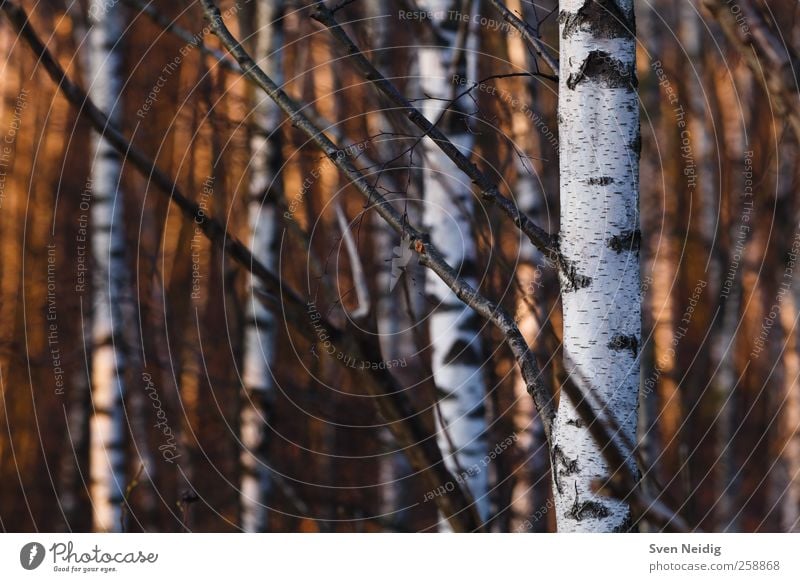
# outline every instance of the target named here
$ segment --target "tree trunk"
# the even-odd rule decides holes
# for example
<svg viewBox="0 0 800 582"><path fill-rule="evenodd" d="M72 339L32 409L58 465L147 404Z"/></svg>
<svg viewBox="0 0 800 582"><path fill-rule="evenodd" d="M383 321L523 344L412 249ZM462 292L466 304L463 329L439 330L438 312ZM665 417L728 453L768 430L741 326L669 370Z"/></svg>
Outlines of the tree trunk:
<svg viewBox="0 0 800 582"><path fill-rule="evenodd" d="M781 312L781 317L786 346L783 356L784 374L784 394L783 411L781 419L782 429L781 451L782 463L786 476L786 482L781 501L781 529L785 532L800 532L800 391L797 386L800 381L800 354L798 354L798 307L800 307L800 286L794 281L794 287L791 291Z"/></svg>
<svg viewBox="0 0 800 582"><path fill-rule="evenodd" d="M248 532L267 532L270 496L273 488L270 468L266 458L274 395L273 364L275 352L275 316L259 300L254 290L255 280L250 276L247 298L243 380L245 391L241 413L242 466L241 495L241 527ZM276 251L279 240L277 229L277 206L274 192L280 187L280 162L281 150L280 135L281 113L274 101L256 92L250 120L257 130L250 138L251 159L248 210L251 236L250 245L256 258L270 269L277 269ZM254 6L251 23L246 22L248 12L242 22L245 34L251 35L253 53L262 68L278 82L282 83L283 1L259 2Z"/></svg>
<svg viewBox="0 0 800 582"><path fill-rule="evenodd" d="M739 531L741 514L736 508L736 496L740 486L741 473L736 470L734 438L738 431L736 421L741 415L741 403L737 396L743 371L737 353L742 317L746 303L743 295L741 259L748 250L750 232L749 221L743 221L741 194L745 187L742 169L745 165L744 154L748 147L742 121L749 108L746 104L753 102L753 80L744 64L740 63L737 68L716 74L714 86L720 117L719 125L722 137L722 165L720 170L721 192L727 193L727 200L721 203L724 225L721 229L720 246L722 253L722 277L719 330L711 339L712 358L720 362L712 390L719 404L715 449L718 460L715 473L716 487L719 493L715 511L716 530L721 531Z"/></svg>
<svg viewBox="0 0 800 582"><path fill-rule="evenodd" d="M565 364L569 373L591 383L583 389L606 408L600 420L612 418L622 433L617 441L624 451L630 448L621 442L634 443L637 418L641 326L639 258L638 167L640 144L638 101L636 92L633 0L562 0L560 21L561 43L559 101L561 213L560 246L567 265L562 274ZM603 483L611 475L601 451L575 410L573 403L562 393L553 433L552 456L556 516L559 532L607 532L628 530L631 512L625 501L599 496L592 491L596 481Z"/></svg>
<svg viewBox="0 0 800 582"><path fill-rule="evenodd" d="M406 300L421 292L422 285L414 289L414 270L419 271L418 262L412 258L413 253L377 213L372 213L373 231L372 241L376 250L377 260L375 314L382 358L386 361L401 361L403 367L392 370L402 385L412 385L416 380L410 371L420 369L412 363L407 368L408 360L418 354L414 331L415 321L408 314L417 312ZM380 514L399 531L410 531L410 509L416 501L412 496L413 482L410 478L413 472L407 458L388 427L382 427L379 432L382 449L378 470L381 493ZM380 71L392 77L402 74L403 63L394 58L398 54L390 45L390 25L394 18L396 9L389 0L374 0L363 4L365 20L364 26L370 40L371 60ZM393 190L404 189L404 197L398 200L397 205L408 213L410 222L419 223L418 208L419 198L416 177L412 168L399 172L395 171L381 176L381 183ZM379 105L367 114L366 123L368 135L378 135L396 130L391 118ZM403 143L388 139L379 142L391 158L401 155ZM406 85L414 83L414 75L410 74Z"/></svg>
<svg viewBox="0 0 800 582"><path fill-rule="evenodd" d="M516 444L521 460L515 471L510 503L511 514L510 530L517 532L547 532L546 518L549 489L547 447L541 419L536 412L534 403L527 392L527 383L518 367L514 375L514 394L513 423L517 439ZM542 161L548 157L545 144L540 131L532 128L530 118L520 106L510 111L513 144L519 151L513 153L516 177L513 189L520 210L540 224L547 222ZM533 352L540 351L543 343L541 322L547 318L546 298L548 293L543 291L546 268L545 259L540 251L526 240L521 240L518 256L517 279L521 290L517 305L516 318L520 331ZM523 38L516 34L509 34L507 40L509 59L514 73L536 71L536 61ZM507 2L508 9L523 16L528 23L537 18L531 5L517 1ZM519 90L527 85L531 112L537 102L536 84L525 78L525 83L518 85Z"/></svg>
<svg viewBox="0 0 800 582"><path fill-rule="evenodd" d="M480 318L460 301L438 277L427 272L426 292L433 306L429 326L430 341L432 346L432 367L440 414L436 414L438 442L448 469L457 475L464 471L469 472L465 483L476 503L479 515L484 520L489 516L488 470L479 463L488 452L484 398L485 394L481 357ZM434 245L442 251L447 262L460 272L471 285L476 286L476 247L472 236L473 197L470 183L460 177L458 169L433 141L426 139L422 144L425 169L423 181L424 195L423 223ZM419 49L419 75L423 94L437 99L426 99L421 112L434 124L442 113L445 102L453 97L452 75L468 76L468 61L476 57L477 31L469 30L464 48L457 47L458 32L452 29L453 20L447 15L453 4L448 0L430 0L420 6L430 11L437 33L435 38ZM470 155L475 142L469 128L468 109L471 101L462 99L445 114L441 127L466 156ZM443 520L440 529L448 529Z"/></svg>
<svg viewBox="0 0 800 582"><path fill-rule="evenodd" d="M88 469L90 434L89 427L91 402L90 395L90 378L84 365L72 374L72 381L68 392L67 415L68 438L64 444L61 461L59 480L59 499L64 515L64 531L79 531L87 513L84 479ZM73 25L72 34L73 48L78 58L79 69L84 79L90 69L88 51L75 49L88 40L88 30L84 23L82 7L78 4L73 4L68 7L67 12ZM81 348L91 345L90 328L80 321L80 335L78 336ZM89 149L81 151L81 155L88 155Z"/></svg>
<svg viewBox="0 0 800 582"><path fill-rule="evenodd" d="M94 528L99 531L119 531L126 476L125 456L126 422L124 406L125 376L128 364L123 335L122 302L129 279L128 266L125 259L125 235L123 221L123 198L120 186L122 167L121 157L104 138L95 136L94 158L91 174L93 198L91 205L91 229L94 269L94 290L92 376L93 412L90 427L91 452L90 456L91 496L94 512ZM89 10L90 24L89 95L97 106L108 115L111 123L119 127L122 121L121 92L123 81L121 39L124 26L122 7L99 0L92 0Z"/></svg>

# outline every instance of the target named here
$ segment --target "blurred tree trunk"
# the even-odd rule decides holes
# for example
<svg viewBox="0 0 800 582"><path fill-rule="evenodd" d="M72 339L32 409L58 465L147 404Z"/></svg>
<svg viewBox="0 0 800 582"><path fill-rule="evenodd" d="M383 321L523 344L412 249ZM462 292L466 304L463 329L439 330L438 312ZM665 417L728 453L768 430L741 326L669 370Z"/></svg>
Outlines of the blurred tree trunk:
<svg viewBox="0 0 800 582"><path fill-rule="evenodd" d="M94 511L94 528L100 531L119 531L121 527L121 511L126 479L126 422L124 406L126 372L128 368L128 359L124 343L123 303L130 276L126 259L123 201L121 189L122 159L113 147L101 137L95 136L95 148L91 177L93 197L91 209L91 221L94 268L94 290L92 374L93 415L91 421L91 494ZM100 0L90 2L89 61L89 95L97 106L109 115L110 122L120 127L122 121L121 94L123 79L122 46L120 42L124 28L123 10L121 6Z"/></svg>
<svg viewBox="0 0 800 582"><path fill-rule="evenodd" d="M243 378L244 388L240 425L242 477L241 482L241 526L247 532L262 532L268 530L268 511L273 485L267 455L274 398L274 381L272 368L276 351L275 316L258 298L253 277L249 277L245 309L246 316L244 346ZM250 150L248 215L250 228L249 245L257 259L273 271L277 270L277 248L279 243L276 193L281 189L281 112L275 103L261 92L252 92ZM280 84L283 79L282 55L283 35L283 1L260 2L239 14L243 37L248 37L252 53L261 67Z"/></svg>
<svg viewBox="0 0 800 582"><path fill-rule="evenodd" d="M785 276L791 280L791 288L785 300L781 313L783 352L783 380L782 393L783 397L780 436L778 440L779 452L786 482L783 486L782 499L780 504L781 530L787 532L800 532L800 344L798 337L800 322L800 261L797 250L800 235L794 230L800 216L800 203L794 195L800 182L800 172L797 165L800 148L797 140L780 146L782 170L780 177L784 194L793 210L786 218L791 224L788 230L795 231L782 242L788 250Z"/></svg>
<svg viewBox="0 0 800 582"><path fill-rule="evenodd" d="M795 434L798 428L796 391L792 389L797 377L797 369L792 370L793 360L796 367L797 344L791 328L798 314L794 300L797 282L794 273L800 247L800 239L795 231L797 223L796 182L796 168L793 162L797 159L795 141L791 132L783 130L783 122L770 124L775 135L782 131L782 139L776 150L774 184L776 198L771 227L770 246L764 253L769 265L770 279L775 282L775 294L766 309L769 317L775 317L766 356L770 369L764 381L767 400L767 411L772 428L769 442L769 466L766 478L767 513L763 530L779 532L791 531L800 509L792 477L798 472L797 440Z"/></svg>
<svg viewBox="0 0 800 582"><path fill-rule="evenodd" d="M521 461L515 469L510 503L511 511L510 531L546 532L547 521L541 517L546 515L549 489L547 447L542 424L519 368L515 368L513 422ZM532 127L532 122L521 106L511 110L511 134L515 151L512 152L516 176L514 191L520 210L539 224L546 223L547 215L542 181L543 171L544 146L540 131ZM520 331L533 352L540 351L543 343L541 322L547 318L546 308L545 273L550 271L541 252L522 236L518 254L517 278L521 289L521 296L518 301L516 318ZM537 70L536 63L523 38L517 34L509 34L507 38L508 53L513 73ZM529 4L517 1L506 3L512 11L522 13L528 23L536 17ZM537 104L537 92L533 89L538 81L526 79L530 100L529 107L532 112Z"/></svg>
<svg viewBox="0 0 800 582"><path fill-rule="evenodd" d="M564 324L564 357L568 372L585 381L584 389L606 406L600 420L612 418L627 443L634 443L637 418L641 332L638 205L639 111L636 89L633 0L614 0L599 4L573 0L563 0L560 5L561 50L559 84L559 115L561 191L561 249L568 266L562 277ZM596 496L592 483L609 478L609 468L598 446L568 397L562 395L554 427L551 455L558 531L591 532L626 531L630 526L630 509L624 501ZM630 446L619 441L622 450L630 451ZM636 470L632 457L629 466Z"/></svg>
<svg viewBox="0 0 800 582"><path fill-rule="evenodd" d="M71 380L66 407L68 437L64 445L60 464L59 485L59 499L64 515L64 531L80 531L88 527L81 524L87 523L88 506L82 476L88 473L89 448L90 436L89 425L91 404L90 377L82 364L71 376ZM88 41L88 33L81 7L78 3L68 6L67 13L72 24L70 49L75 55L77 47ZM91 330L83 319L79 319L78 326L79 349L82 354L91 344ZM77 51L76 68L81 79L85 80L90 68L88 50ZM66 157L77 150L77 154L87 160L89 151L74 146L65 152Z"/></svg>
<svg viewBox="0 0 800 582"><path fill-rule="evenodd" d="M741 402L738 396L743 368L743 363L738 356L738 348L742 315L744 311L743 270L740 263L748 248L751 233L749 208L747 221L743 220L743 199L744 182L743 173L747 128L743 121L753 97L752 77L741 62L716 73L714 82L722 133L723 148L722 165L719 176L721 193L725 194L721 209L720 245L723 256L723 279L720 297L720 328L712 339L712 357L720 362L716 377L715 390L719 405L716 433L717 465L716 480L719 493L715 519L717 529L723 531L738 531L741 514L736 507L736 494L740 486L741 474L736 470L734 436L738 434L736 419L740 414Z"/></svg>
<svg viewBox="0 0 800 582"><path fill-rule="evenodd" d="M680 4L678 23L678 37L687 57L676 81L679 95L679 112L673 116L678 144L675 154L679 167L670 196L677 197L678 207L692 210L681 214L676 235L681 242L683 258L674 285L679 299L676 318L678 327L677 368L681 373L680 397L682 402L680 441L687 453L693 456L692 470L685 473L686 486L684 515L695 525L706 531L713 531L712 508L719 492L713 485L712 475L716 460L713 429L717 418L717 403L711 390L713 363L710 350L704 350L705 331L711 328L713 317L712 309L693 309L697 305L715 303L721 282L718 257L713 254L718 242L715 231L717 212L717 200L713 167L711 138L714 134L707 124L709 108L704 88L706 48L698 8L689 2Z"/></svg>
<svg viewBox="0 0 800 582"><path fill-rule="evenodd" d="M488 452L485 395L480 334L481 320L470 308L466 307L440 279L429 271L426 282L426 292L432 304L429 328L433 376L436 385L439 411L436 415L438 443L448 469L455 475L468 472L465 483L477 505L479 515L484 521L489 516L488 470L479 463ZM433 141L427 139L421 142L425 167L423 182L424 194L423 223L433 242L443 253L446 260L473 286L477 285L476 248L472 232L473 200L471 185ZM454 4L448 0L429 0L419 5L432 13L432 38L418 48L421 91L430 98L424 101L422 112L433 124L441 117L445 104L454 97L453 74L477 80L475 66L478 32L462 22L458 31L453 29L455 21L447 15ZM465 155L469 156L474 146L474 137L470 130L469 109L473 104L463 97L446 112L440 126ZM441 531L450 528L441 520ZM471 3L474 11L478 1ZM464 26L468 29L464 41Z"/></svg>
<svg viewBox="0 0 800 582"><path fill-rule="evenodd" d="M407 243L397 236L380 215L372 213L377 270L375 312L382 357L387 362L403 362L392 371L404 385L412 385L415 381L408 368L408 360L418 353L414 332L415 323L409 315L415 311L406 301L411 295L413 271L417 263ZM408 531L410 524L409 507L413 506L410 476L412 472L409 462L387 426L378 431L384 453L379 457L380 512L398 531ZM394 17L392 3L387 0L375 0L364 3L365 28L372 51L369 57L378 70L390 77L403 75L396 58L398 53L390 47L391 32L390 25ZM408 212L410 223L419 223L416 181L412 168L401 171L388 169L378 182L399 195L398 205ZM378 105L367 114L366 120L368 135L379 135L393 130L392 118ZM380 145L394 157L399 156L406 142L389 137L380 140ZM406 82L413 82L413 75Z"/></svg>

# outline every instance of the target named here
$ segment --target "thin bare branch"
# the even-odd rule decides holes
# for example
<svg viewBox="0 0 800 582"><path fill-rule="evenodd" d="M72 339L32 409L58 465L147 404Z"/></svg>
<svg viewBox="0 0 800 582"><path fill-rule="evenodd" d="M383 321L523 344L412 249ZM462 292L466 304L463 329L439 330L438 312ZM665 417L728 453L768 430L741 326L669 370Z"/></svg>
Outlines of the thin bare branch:
<svg viewBox="0 0 800 582"><path fill-rule="evenodd" d="M255 258L249 249L229 233L221 223L205 214L199 206L184 195L174 181L156 166L154 161L136 148L109 120L106 114L97 108L82 89L72 81L35 32L24 9L11 0L4 0L0 6L19 35L30 47L45 70L67 99L90 124L98 132L140 172L176 204L186 218L192 220L209 240L264 284L265 290L257 290L260 298L289 321L311 342L316 342L318 338L311 322L306 301ZM420 417L389 370L371 365L367 371L374 381L366 383L365 389L373 396L380 412L389 424L389 428L401 444L412 465L433 490L458 481L447 469L435 439L424 426ZM325 326L331 341L351 357L365 361L376 362L382 359L373 339L354 326L348 326L347 333L333 325L321 312L318 322ZM457 485L448 495L436 497L436 503L449 520L455 531L481 531L482 525L470 498Z"/></svg>
<svg viewBox="0 0 800 582"><path fill-rule="evenodd" d="M361 193L393 229L410 240L412 249L420 256L420 263L433 271L454 293L458 298L477 313L497 326L502 333L518 364L540 414L548 439L555 412L553 398L541 381L541 374L535 359L514 320L506 310L482 295L466 281L446 262L441 253L430 241L428 237L409 224L406 217L402 214L374 188L341 149L316 127L303 112L301 107L284 92L256 63L225 26L219 10L212 0L201 0L214 31L242 68L278 105L289 117L293 125L305 133L328 157ZM551 236L528 221L527 222L538 230L537 240L543 244L545 240L551 243ZM471 168L473 174L478 173L477 168L461 156L467 166ZM394 90L394 94L409 108L410 104ZM456 152L461 155L449 140L438 134ZM332 13L325 7L326 18L333 19ZM424 119L418 111L411 107L414 112ZM492 187L495 194L499 196L496 187Z"/></svg>
<svg viewBox="0 0 800 582"><path fill-rule="evenodd" d="M246 75L237 62L229 58L227 54L204 43L201 35L194 34L157 10L154 5L143 0L121 0L125 3L139 10L165 31L170 33L196 48L205 56L213 58L219 66L229 72L240 76L249 83L254 84L253 79ZM314 125L323 129L333 140L340 142L345 139L342 125L334 123L324 117L310 104L304 104L303 112L307 115ZM396 192L402 191L401 187L391 175L378 170L379 180L384 183L389 191ZM368 168L382 168L386 165L372 159L367 152L361 152L359 156ZM269 132L261 128L251 128L256 131Z"/></svg>
<svg viewBox="0 0 800 582"><path fill-rule="evenodd" d="M424 132L472 181L478 188L483 199L498 206L541 252L554 259L556 264L562 265L555 237L537 225L519 209L515 203L501 194L496 184L461 152L447 137L400 93L397 88L378 71L359 49L323 2L317 2L311 12L313 18L328 28L332 35L343 47L365 79L371 82L393 105L406 112L410 121Z"/></svg>
<svg viewBox="0 0 800 582"><path fill-rule="evenodd" d="M745 59L755 78L763 82L774 101L776 112L787 117L798 140L800 140L800 85L798 81L798 73L800 62L792 47L783 39L778 31L770 27L763 13L748 0L741 0L735 4L721 0L703 0L703 4L719 22L727 38ZM734 15L734 7L739 11Z"/></svg>
<svg viewBox="0 0 800 582"><path fill-rule="evenodd" d="M515 28L532 47L553 72L554 81L558 79L559 69L559 65L557 59L550 53L549 49L539 36L538 32L534 30L523 20L517 16L506 7L504 3L498 0L489 0L492 5L506 22Z"/></svg>
<svg viewBox="0 0 800 582"><path fill-rule="evenodd" d="M694 531L682 517L659 500L651 498L642 488L640 480L634 468L637 445L626 438L609 404L602 401L590 387L590 382L580 370L573 368L562 384L562 391L569 395L578 413L599 446L603 456L609 465L609 477L597 483L600 492L625 501L630 504L634 525L644 518L666 530L686 533ZM565 360L569 359L569 354L564 353Z"/></svg>
<svg viewBox="0 0 800 582"><path fill-rule="evenodd" d="M211 57L218 61L221 66L231 72L241 74L242 72L238 64L230 60L224 52L206 45L201 34L193 33L176 23L176 20L170 18L159 12L152 2L148 2L144 0L122 0L123 3L139 10L143 14L147 16L156 24L164 30L174 35L184 41L188 44L197 48L203 55Z"/></svg>

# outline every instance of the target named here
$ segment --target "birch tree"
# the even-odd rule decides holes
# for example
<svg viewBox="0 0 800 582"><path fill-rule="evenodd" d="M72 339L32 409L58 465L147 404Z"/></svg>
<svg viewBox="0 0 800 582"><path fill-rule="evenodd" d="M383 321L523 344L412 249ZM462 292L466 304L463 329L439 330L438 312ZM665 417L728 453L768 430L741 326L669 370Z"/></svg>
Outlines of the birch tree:
<svg viewBox="0 0 800 582"><path fill-rule="evenodd" d="M530 524L529 518L539 512L546 502L549 491L547 448L540 419L536 413L534 404L527 392L527 384L518 369L515 373L513 419L517 440L516 445L523 460L515 472L510 505L512 531L543 530L544 519ZM542 182L545 145L540 132L531 127L532 121L521 107L510 110L511 137L514 151L514 165L516 176L514 184L515 199L522 212L540 222L547 217L544 187ZM515 316L520 330L529 346L535 351L542 345L542 331L540 323L548 316L542 303L543 295L539 290L544 286L544 257L536 247L522 240L517 257L516 275L521 291ZM506 41L510 64L514 73L537 70L537 62L520 34L509 34ZM535 11L526 3L508 2L509 10L523 14L527 23L536 18ZM537 92L531 82L528 89L532 106L536 102Z"/></svg>
<svg viewBox="0 0 800 582"><path fill-rule="evenodd" d="M382 357L387 361L409 358L418 352L412 327L416 324L408 314L418 312L414 304L404 304L406 299L414 299L422 295L424 278L419 276L419 283L415 289L415 271L421 270L412 258L412 252L377 213L372 213L374 233L372 239L380 261L376 275L376 287L375 316ZM407 530L408 508L413 505L408 490L411 468L388 427L383 427L379 434L384 450L379 460L378 478L381 485L381 515L386 516L401 531ZM371 57L377 68L395 75L398 64L396 59L397 51L390 46L391 26L396 11L389 0L374 0L363 4L365 20L364 27L372 48ZM399 185L395 174L387 172L380 176L379 183L396 192L404 191L404 199L398 200L413 222L418 222L419 213L418 176L409 168L409 178ZM392 120L381 107L367 113L366 122L369 135L380 135L395 129ZM391 139L380 142L381 148L399 157L404 141ZM397 378L406 385L414 381L411 374L401 378L402 369L396 369ZM414 84L413 73L406 83Z"/></svg>
<svg viewBox="0 0 800 582"><path fill-rule="evenodd" d="M471 309L464 305L440 278L428 272L426 282L426 293L433 305L428 328L432 350L432 371L438 397L437 438L448 468L453 474L476 466L488 452L484 401L485 387L482 371L482 348L479 333L481 320ZM470 183L461 176L456 166L431 139L427 139L421 144L425 166L423 179L424 199L422 222L433 243L443 251L445 260L464 276L471 285L476 286L476 248L471 228L471 220L474 206ZM442 114L445 104L453 98L453 74L465 77L468 73L467 62L477 58L477 33L470 25L465 41L459 40L459 29L449 15L454 4L449 0L429 0L420 6L429 11L434 34L430 43L419 47L419 70L421 90L427 97L422 108L423 115L434 124ZM463 98L445 113L441 126L464 155L470 156L475 139L470 131L468 116L469 99ZM481 519L487 519L489 507L487 470L479 470L464 481L476 502Z"/></svg>
<svg viewBox="0 0 800 582"><path fill-rule="evenodd" d="M119 531L121 527L121 508L125 486L125 458L126 422L124 404L126 371L129 363L124 348L122 320L122 302L129 279L128 266L125 259L125 234L123 226L123 196L121 190L122 158L115 148L101 134L94 137L94 157L91 173L93 199L91 205L91 240L94 263L94 296L92 332L93 347L91 380L93 413L90 423L90 455L91 499L94 510L94 528L99 531ZM89 95L101 110L108 112L109 122L119 126L122 120L121 91L124 80L120 39L125 28L122 9L119 5L101 0L92 0L89 9L89 84Z"/></svg>
<svg viewBox="0 0 800 582"><path fill-rule="evenodd" d="M243 530L250 532L261 532L267 529L268 506L272 487L271 471L266 459L268 435L275 390L272 368L275 355L275 315L259 300L255 291L256 279L250 276L246 312L246 326L244 342L243 379L245 391L241 413L240 426L242 444L241 517ZM255 94L250 119L258 129L250 138L250 175L248 212L251 235L250 245L256 258L274 272L277 268L277 207L274 193L279 187L281 179L277 172L280 168L281 150L280 135L281 113L276 104L264 94ZM252 12L243 12L242 27L251 37L252 50L261 67L280 83L282 82L283 2L279 0L271 2L258 2L252 8Z"/></svg>
<svg viewBox="0 0 800 582"><path fill-rule="evenodd" d="M561 272L565 363L568 372L592 382L584 389L607 407L600 420L619 427L620 443L633 443L635 438L639 376L639 347L641 343L638 202L638 162L640 146L638 103L636 91L633 0L562 0L560 22L561 37L559 90L560 175L561 201L560 249L567 267ZM553 429L551 457L558 530L565 532L606 532L627 530L631 511L625 501L597 495L592 488L597 480L601 484L610 477L609 467L584 421L576 414L575 405L563 392ZM623 450L631 450L628 444L619 444Z"/></svg>

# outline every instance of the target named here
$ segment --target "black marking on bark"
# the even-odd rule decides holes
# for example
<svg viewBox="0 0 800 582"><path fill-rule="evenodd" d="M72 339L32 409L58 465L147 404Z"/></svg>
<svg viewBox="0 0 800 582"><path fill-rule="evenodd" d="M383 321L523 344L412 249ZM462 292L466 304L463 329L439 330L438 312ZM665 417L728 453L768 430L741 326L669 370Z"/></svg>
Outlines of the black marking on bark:
<svg viewBox="0 0 800 582"><path fill-rule="evenodd" d="M592 283L592 278L579 273L575 264L564 256L560 249L560 237L557 233L553 238L555 248L557 249L556 260L561 278L562 293L567 293L587 287Z"/></svg>
<svg viewBox="0 0 800 582"><path fill-rule="evenodd" d="M253 317L246 317L242 320L245 325L254 326L257 328L267 330L265 329L270 329L274 326L274 322L270 320Z"/></svg>
<svg viewBox="0 0 800 582"><path fill-rule="evenodd" d="M486 412L486 406L482 403L472 408L467 414L466 417L471 420L480 419L484 419Z"/></svg>
<svg viewBox="0 0 800 582"><path fill-rule="evenodd" d="M578 272L575 264L562 257L562 272L563 276L562 287L562 292L566 293L578 290L590 286L593 279Z"/></svg>
<svg viewBox="0 0 800 582"><path fill-rule="evenodd" d="M569 459L565 454L559 445L554 445L552 454L553 458L552 463L555 469L554 474L554 480L556 488L559 493L563 493L561 482L561 477L572 475L579 472L579 468L578 459Z"/></svg>
<svg viewBox="0 0 800 582"><path fill-rule="evenodd" d="M614 182L614 178L609 176L601 176L599 177L593 177L588 179L588 184L593 185L606 186Z"/></svg>
<svg viewBox="0 0 800 582"><path fill-rule="evenodd" d="M582 81L591 80L611 88L628 87L634 87L638 85L633 63L624 63L607 52L599 50L594 50L589 52L578 71L570 74L566 82L568 89L573 90Z"/></svg>
<svg viewBox="0 0 800 582"><path fill-rule="evenodd" d="M456 398L456 391L448 391L436 385L435 393L436 391L436 396L437 400L451 400Z"/></svg>
<svg viewBox="0 0 800 582"><path fill-rule="evenodd" d="M636 336L630 335L617 334L609 341L608 345L609 349L619 351L630 350L635 358L638 354L638 340Z"/></svg>
<svg viewBox="0 0 800 582"><path fill-rule="evenodd" d="M607 508L601 503L592 500L580 502L576 498L576 502L566 513L566 517L573 519L579 522L585 519L597 518L596 519L608 517L610 514Z"/></svg>
<svg viewBox="0 0 800 582"><path fill-rule="evenodd" d="M586 0L581 8L573 13L561 11L559 15L559 22L563 25L561 37L565 39L581 30L589 32L597 38L632 38L635 24L632 11L622 11L615 0Z"/></svg>
<svg viewBox="0 0 800 582"><path fill-rule="evenodd" d="M451 347L444 358L445 365L455 365L457 364L471 366L482 364L481 359L477 352L475 344L459 338Z"/></svg>
<svg viewBox="0 0 800 582"><path fill-rule="evenodd" d="M256 408L263 417L267 420L267 424L269 424L275 404L276 397L274 391L269 389L269 386L262 386L255 385L243 388L243 390L247 398L251 401L251 405Z"/></svg>
<svg viewBox="0 0 800 582"><path fill-rule="evenodd" d="M567 425L575 426L577 428L582 428L586 425L585 424L582 419L578 418L574 419L568 419L566 422Z"/></svg>
<svg viewBox="0 0 800 582"><path fill-rule="evenodd" d="M463 322L459 327L462 330L474 332L480 330L483 325L483 319L474 310L470 310L466 318Z"/></svg>
<svg viewBox="0 0 800 582"><path fill-rule="evenodd" d="M637 130L637 134L629 144L630 149L638 156L641 154L641 148L642 144L640 131L639 133Z"/></svg>
<svg viewBox="0 0 800 582"><path fill-rule="evenodd" d="M626 514L626 516L621 523L612 530L611 533L630 533L638 531L633 522L631 514L629 510Z"/></svg>
<svg viewBox="0 0 800 582"><path fill-rule="evenodd" d="M598 519L608 517L610 513L606 506L594 500L580 501L577 484L577 481L575 484L575 501L571 508L565 512L565 517L579 522L585 519L589 519L593 518Z"/></svg>
<svg viewBox="0 0 800 582"><path fill-rule="evenodd" d="M639 252L641 244L641 233L639 229L632 230L624 231L618 235L614 235L607 240L608 247L618 253L625 251Z"/></svg>

